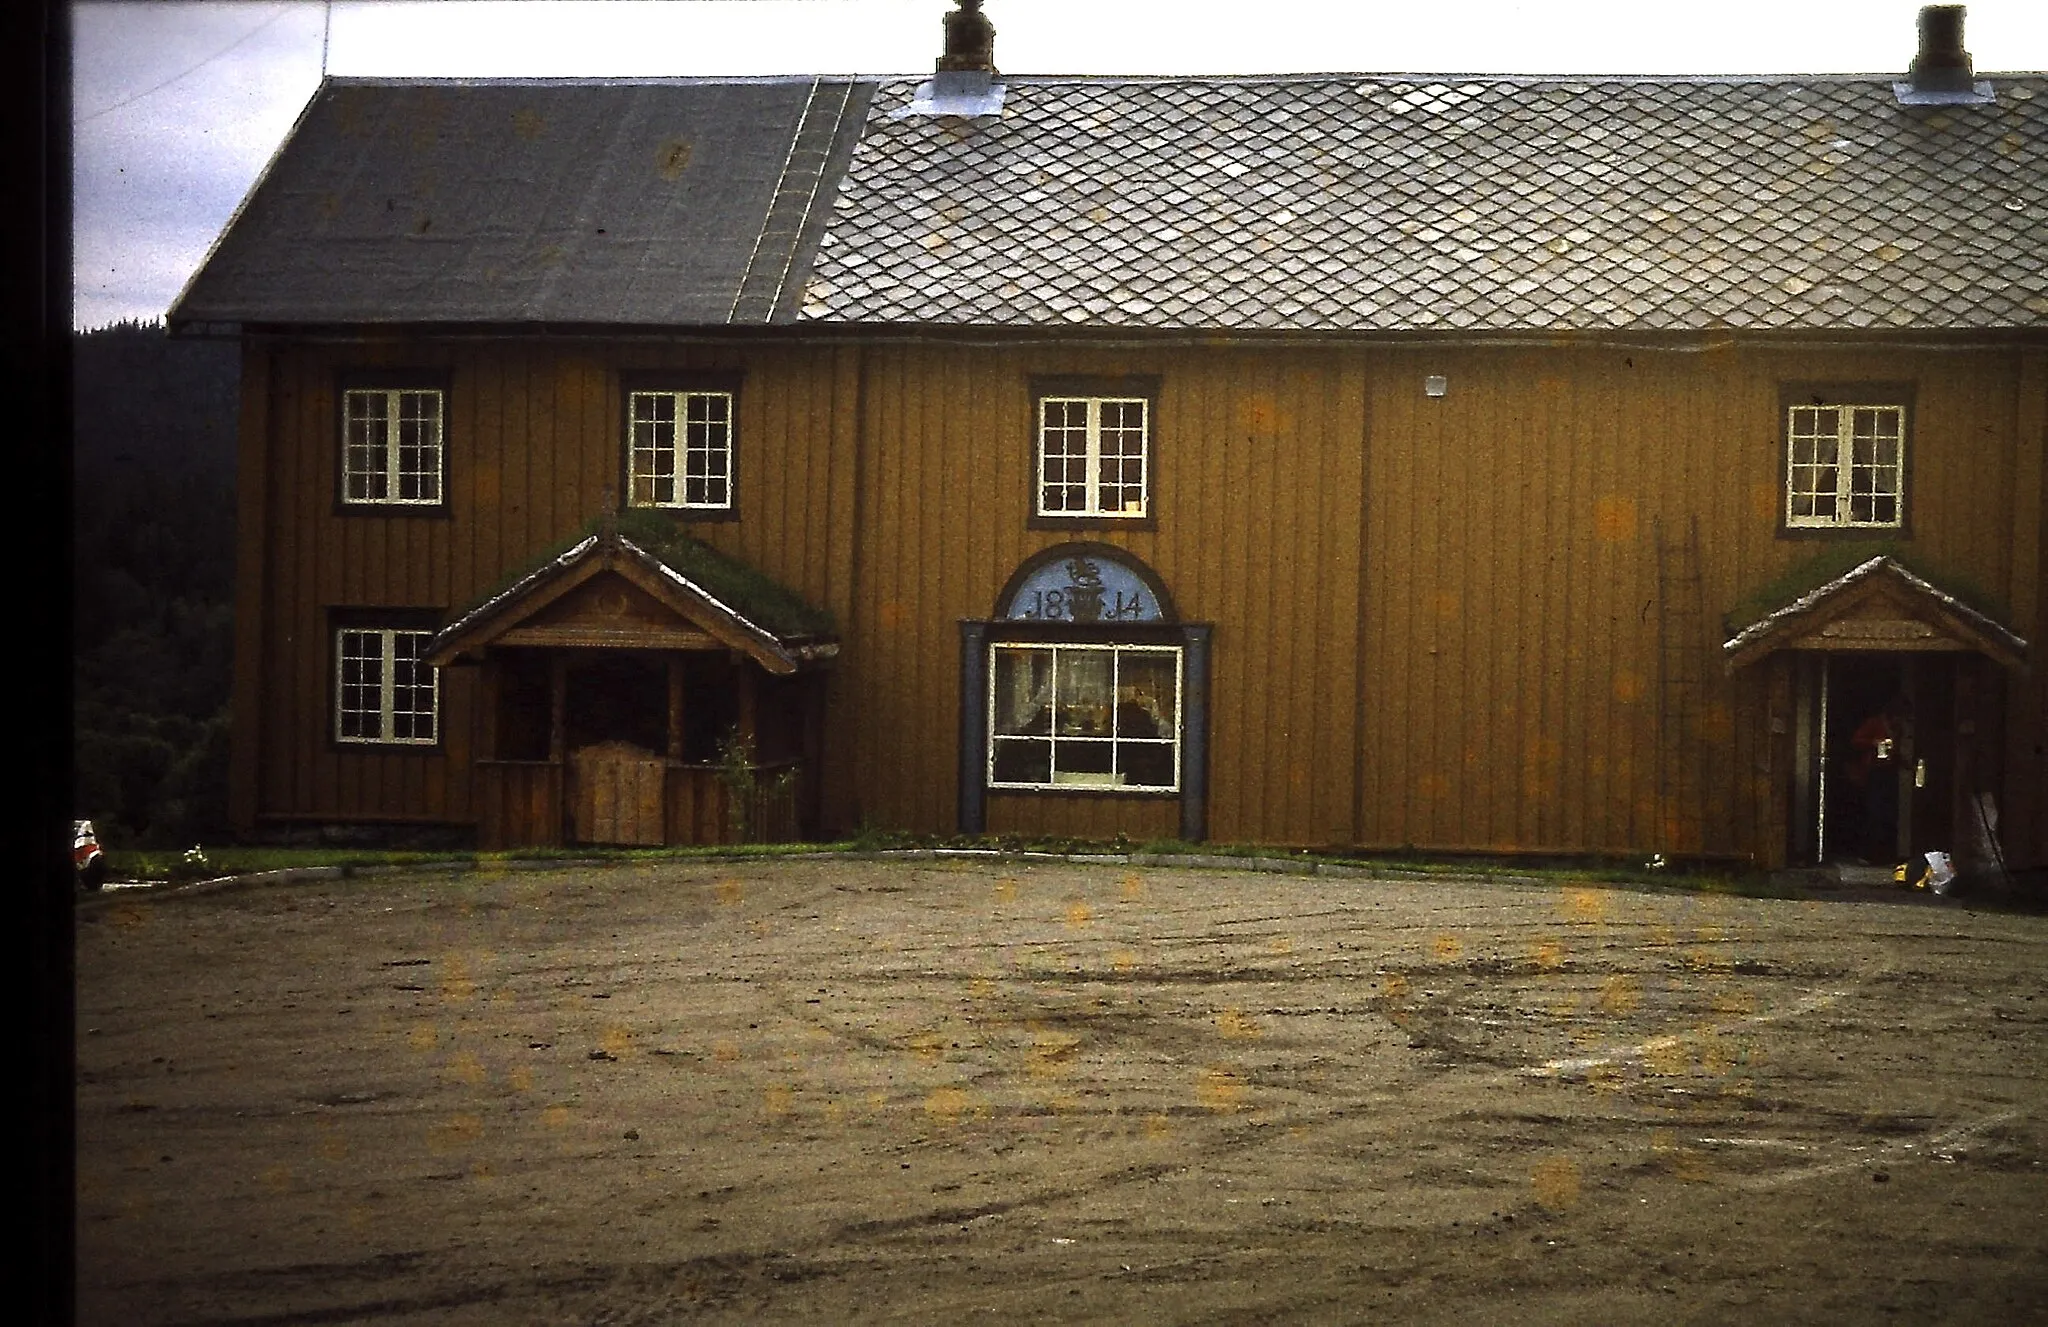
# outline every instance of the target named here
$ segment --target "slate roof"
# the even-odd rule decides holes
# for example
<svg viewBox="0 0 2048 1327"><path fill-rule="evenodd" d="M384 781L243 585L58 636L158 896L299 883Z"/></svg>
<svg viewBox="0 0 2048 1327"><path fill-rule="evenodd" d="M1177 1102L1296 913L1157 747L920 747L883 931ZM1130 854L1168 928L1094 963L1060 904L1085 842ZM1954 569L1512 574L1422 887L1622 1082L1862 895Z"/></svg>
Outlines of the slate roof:
<svg viewBox="0 0 2048 1327"><path fill-rule="evenodd" d="M1474 76L1333 76L1224 79L1009 78L1001 116L970 120L901 115L915 81L880 86L801 306L804 321L1277 330L1938 329L2048 327L2048 76L1989 74L1997 99L1990 105L1899 106L1889 77L1541 79Z"/></svg>
<svg viewBox="0 0 2048 1327"><path fill-rule="evenodd" d="M789 293L800 284L873 85L845 80L326 80L214 251L172 310L172 322L722 324L794 316Z"/></svg>
<svg viewBox="0 0 2048 1327"><path fill-rule="evenodd" d="M971 119L906 113L919 80L328 80L172 313L172 323L563 324L694 327L771 322L1327 332L1460 332L2041 329L2048 326L2048 74L1988 74L1990 105L1898 105L1889 76L1700 79L1349 75L1240 78L1007 78L1000 115Z"/></svg>

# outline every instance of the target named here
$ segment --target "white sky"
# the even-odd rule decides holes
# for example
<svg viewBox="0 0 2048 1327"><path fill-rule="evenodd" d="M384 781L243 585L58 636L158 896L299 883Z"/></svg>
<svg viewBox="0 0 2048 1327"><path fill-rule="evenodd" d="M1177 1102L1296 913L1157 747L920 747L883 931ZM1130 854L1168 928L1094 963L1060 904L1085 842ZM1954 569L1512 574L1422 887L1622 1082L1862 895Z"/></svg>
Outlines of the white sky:
<svg viewBox="0 0 2048 1327"><path fill-rule="evenodd" d="M161 316L312 94L323 67L338 75L467 76L537 75L896 74L930 70L950 0L343 0L329 9L316 0L184 0L144 4L94 1L74 6L75 325ZM1376 72L1726 74L1902 71L1913 53L1918 0L1552 0L1551 4L1490 0L1238 0L986 0L1000 69L1017 74ZM1968 6L1965 42L1981 72L2048 69L2048 0L1978 0Z"/></svg>

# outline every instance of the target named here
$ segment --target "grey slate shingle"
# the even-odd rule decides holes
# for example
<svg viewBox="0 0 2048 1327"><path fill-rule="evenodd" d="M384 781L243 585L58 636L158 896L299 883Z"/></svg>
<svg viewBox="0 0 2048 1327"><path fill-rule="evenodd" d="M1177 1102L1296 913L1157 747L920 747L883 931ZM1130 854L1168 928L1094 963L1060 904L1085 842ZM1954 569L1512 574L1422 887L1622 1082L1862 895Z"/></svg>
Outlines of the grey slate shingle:
<svg viewBox="0 0 2048 1327"><path fill-rule="evenodd" d="M1993 75L1993 105L1900 107L1887 77L1561 79L1342 75L1256 78L1009 78L1001 116L975 120L903 115L917 80L329 80L176 309L173 322L678 325L779 322L1300 331L1933 330L2048 328L2048 74Z"/></svg>
<svg viewBox="0 0 2048 1327"><path fill-rule="evenodd" d="M803 300L804 321L1287 330L1991 328L2048 327L2048 77L1994 74L1995 105L1899 107L1887 78L1583 79L1334 76L1242 79L1010 79L1002 116L969 121L896 116L916 84L897 80L880 86Z"/></svg>

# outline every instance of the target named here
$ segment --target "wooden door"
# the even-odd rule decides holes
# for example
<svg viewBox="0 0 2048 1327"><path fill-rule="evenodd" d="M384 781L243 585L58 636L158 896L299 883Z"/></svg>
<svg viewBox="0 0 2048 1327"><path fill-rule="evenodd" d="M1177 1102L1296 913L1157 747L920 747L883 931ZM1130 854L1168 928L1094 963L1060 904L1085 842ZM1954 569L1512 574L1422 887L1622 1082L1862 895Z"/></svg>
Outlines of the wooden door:
<svg viewBox="0 0 2048 1327"><path fill-rule="evenodd" d="M1955 721L1957 654L1932 653L1915 656L1907 666L1908 690L1913 703L1912 749L1905 772L1901 806L1908 809L1909 823L1901 828L1911 857L1932 850L1956 852L1954 836L1956 803L1960 800L1958 747Z"/></svg>
<svg viewBox="0 0 2048 1327"><path fill-rule="evenodd" d="M665 762L660 755L626 742L612 741L581 747L570 754L572 824L574 841L593 844L658 846L664 842L665 790Z"/></svg>

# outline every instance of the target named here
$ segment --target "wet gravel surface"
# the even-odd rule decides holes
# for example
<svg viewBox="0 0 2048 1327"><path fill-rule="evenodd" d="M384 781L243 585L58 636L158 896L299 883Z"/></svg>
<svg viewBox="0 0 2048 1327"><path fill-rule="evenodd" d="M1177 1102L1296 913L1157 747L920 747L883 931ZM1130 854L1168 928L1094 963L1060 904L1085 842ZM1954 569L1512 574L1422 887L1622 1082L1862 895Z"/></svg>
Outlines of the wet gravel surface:
<svg viewBox="0 0 2048 1327"><path fill-rule="evenodd" d="M1874 902L1808 902L1457 880L1414 882L1064 864L826 861L407 875L100 898L80 906L78 963L79 1303L81 1323L867 1321L1326 1322L2012 1322L2048 1319L2048 918Z"/></svg>

